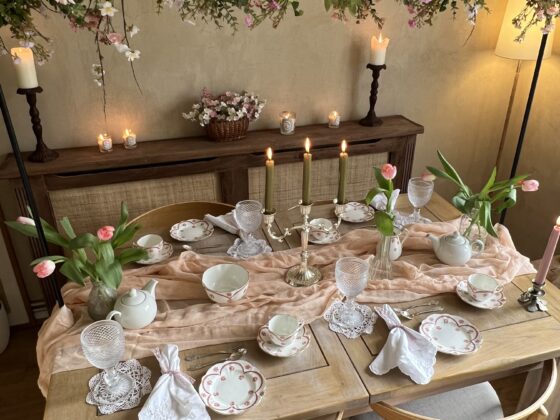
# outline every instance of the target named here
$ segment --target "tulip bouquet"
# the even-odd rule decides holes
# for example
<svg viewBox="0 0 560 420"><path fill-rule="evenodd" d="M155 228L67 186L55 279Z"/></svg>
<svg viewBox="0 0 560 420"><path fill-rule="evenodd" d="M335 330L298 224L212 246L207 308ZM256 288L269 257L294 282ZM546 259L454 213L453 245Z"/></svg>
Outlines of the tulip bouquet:
<svg viewBox="0 0 560 420"><path fill-rule="evenodd" d="M64 217L59 223L64 233L60 233L52 226L41 218L41 224L48 242L65 248L70 256L55 255L43 257L35 260L31 263L34 273L40 278L48 277L54 272L56 265L60 263L60 272L71 281L84 286L84 281L88 276L94 285L102 284L111 289L115 290L119 287L122 277L122 266L128 263L137 261L146 257L146 253L143 249L131 248L126 248L117 253L116 251L132 239L139 227L135 224L127 224L128 218L128 212L126 204L122 202L120 220L117 227L109 226L102 226L94 235L90 233L76 234L68 218ZM18 217L16 221L5 222L9 227L27 236L37 238L38 235L34 220L26 217Z"/></svg>
<svg viewBox="0 0 560 420"><path fill-rule="evenodd" d="M369 191L365 199L366 205L374 204L377 210L374 215L376 225L378 230L385 236L392 236L394 233L395 206L400 190L394 188L393 181L397 174L397 167L386 162L381 168L374 167L374 173L378 185Z"/></svg>

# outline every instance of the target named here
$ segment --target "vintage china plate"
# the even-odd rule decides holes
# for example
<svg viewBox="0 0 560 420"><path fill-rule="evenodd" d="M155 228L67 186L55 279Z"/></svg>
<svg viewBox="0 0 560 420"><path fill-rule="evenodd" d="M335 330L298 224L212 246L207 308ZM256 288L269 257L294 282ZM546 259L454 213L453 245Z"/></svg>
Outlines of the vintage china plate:
<svg viewBox="0 0 560 420"><path fill-rule="evenodd" d="M162 250L159 256L151 258L149 258L137 261L138 264L146 265L150 265L160 263L166 260L171 257L174 251L173 248L172 244L165 242L163 244Z"/></svg>
<svg viewBox="0 0 560 420"><path fill-rule="evenodd" d="M205 220L193 219L179 222L172 226L170 230L170 236L174 239L184 242L196 242L210 237L214 231L214 226Z"/></svg>
<svg viewBox="0 0 560 420"><path fill-rule="evenodd" d="M334 232L327 233L326 232L325 237L319 239L312 234L314 233L310 233L309 238L309 242L314 244L321 245L334 243L338 241L341 237L341 234L337 231L332 231Z"/></svg>
<svg viewBox="0 0 560 420"><path fill-rule="evenodd" d="M342 214L342 220L352 223L361 223L369 221L374 218L374 209L362 203L354 202L350 202L344 205L344 210Z"/></svg>
<svg viewBox="0 0 560 420"><path fill-rule="evenodd" d="M456 286L456 291L459 297L465 302L475 307L482 309L496 309L500 308L505 304L506 300L503 291L499 291L494 293L492 297L486 300L482 301L477 301L471 297L468 291L467 285L467 281L463 280Z"/></svg>
<svg viewBox="0 0 560 420"><path fill-rule="evenodd" d="M310 342L310 335L308 330L305 326L300 330L291 344L286 346L278 346L270 340L268 327L265 325L260 328L257 338L258 345L267 354L277 357L289 357L304 351L308 346Z"/></svg>
<svg viewBox="0 0 560 420"><path fill-rule="evenodd" d="M432 314L422 321L419 329L420 333L433 343L439 352L454 355L463 355L473 353L477 351L482 343L482 339L480 331L471 323L465 319L458 316L447 314Z"/></svg>
<svg viewBox="0 0 560 420"><path fill-rule="evenodd" d="M264 395L265 387L265 378L255 366L243 360L219 363L211 367L202 378L199 388L199 393L206 406L217 413L224 415L234 415L241 414L260 403Z"/></svg>

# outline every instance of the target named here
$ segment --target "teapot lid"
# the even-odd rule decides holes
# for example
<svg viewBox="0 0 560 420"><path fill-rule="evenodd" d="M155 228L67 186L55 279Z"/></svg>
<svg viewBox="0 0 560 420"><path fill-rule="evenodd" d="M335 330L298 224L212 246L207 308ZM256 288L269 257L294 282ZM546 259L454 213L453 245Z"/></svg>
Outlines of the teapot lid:
<svg viewBox="0 0 560 420"><path fill-rule="evenodd" d="M122 304L126 305L127 306L134 306L142 304L145 300L146 299L145 292L141 291L137 290L139 289L131 288L126 294L122 296L121 300Z"/></svg>
<svg viewBox="0 0 560 420"><path fill-rule="evenodd" d="M458 231L455 231L453 234L447 235L443 238L446 243L450 245L463 245L467 242L468 242L466 238L461 235L460 235Z"/></svg>

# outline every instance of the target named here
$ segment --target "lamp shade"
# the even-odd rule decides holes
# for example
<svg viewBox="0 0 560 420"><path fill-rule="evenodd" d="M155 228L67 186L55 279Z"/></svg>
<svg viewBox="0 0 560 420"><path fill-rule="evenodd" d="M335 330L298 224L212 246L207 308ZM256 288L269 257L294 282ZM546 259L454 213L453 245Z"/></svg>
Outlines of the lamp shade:
<svg viewBox="0 0 560 420"><path fill-rule="evenodd" d="M525 39L521 42L516 42L515 39L519 34L521 30L514 27L511 20L527 5L526 0L508 0L505 13L496 47L495 54L505 58L519 60L536 60L542 38L541 25L535 25L529 28L526 34ZM551 32L548 38L544 56L544 60L551 56L553 40L553 32Z"/></svg>

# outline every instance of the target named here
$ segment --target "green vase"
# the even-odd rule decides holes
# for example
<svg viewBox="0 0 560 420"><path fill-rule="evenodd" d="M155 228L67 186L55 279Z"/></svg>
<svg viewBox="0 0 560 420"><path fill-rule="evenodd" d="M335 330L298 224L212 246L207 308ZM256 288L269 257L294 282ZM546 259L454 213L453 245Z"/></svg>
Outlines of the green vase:
<svg viewBox="0 0 560 420"><path fill-rule="evenodd" d="M88 300L88 313L93 320L100 320L105 319L109 312L113 310L117 296L117 290L109 287L102 283L98 282L93 284Z"/></svg>

